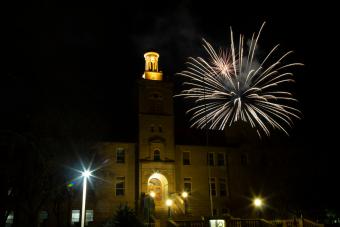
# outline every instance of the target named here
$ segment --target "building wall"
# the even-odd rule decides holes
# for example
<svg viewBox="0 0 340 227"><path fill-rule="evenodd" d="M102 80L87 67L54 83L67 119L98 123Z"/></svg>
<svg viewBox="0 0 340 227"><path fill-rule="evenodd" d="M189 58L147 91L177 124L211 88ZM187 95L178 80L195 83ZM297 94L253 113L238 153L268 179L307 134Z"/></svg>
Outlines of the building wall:
<svg viewBox="0 0 340 227"><path fill-rule="evenodd" d="M177 190L180 192L184 190L184 178L191 178L192 186L192 193L188 196L189 208L193 216L207 216L211 215L210 205L209 180L209 170L210 172L210 177L215 178L216 192L216 196L212 196L213 209L217 209L217 214L222 213L222 208L225 209L229 208L229 203L228 166L227 159L228 149L222 147L179 145L178 145L176 147L176 162ZM220 196L219 180L221 178L225 179L226 185L226 196ZM207 154L211 152L215 155L215 166L209 166L207 160ZM225 162L223 166L217 166L216 158L218 153L224 154ZM183 165L183 152L190 152L190 165Z"/></svg>
<svg viewBox="0 0 340 227"><path fill-rule="evenodd" d="M135 208L135 172L136 144L132 143L109 142L107 143L101 143L97 144L98 154L107 164L102 168L95 175L102 179L96 180L95 200L94 207L95 213L94 211L95 220L99 221L107 219L108 217L112 217L116 209L121 205L127 204L131 208ZM116 187L117 177L125 177L125 191L123 196L116 196ZM125 163L117 163L116 153L118 149L124 149L125 153Z"/></svg>

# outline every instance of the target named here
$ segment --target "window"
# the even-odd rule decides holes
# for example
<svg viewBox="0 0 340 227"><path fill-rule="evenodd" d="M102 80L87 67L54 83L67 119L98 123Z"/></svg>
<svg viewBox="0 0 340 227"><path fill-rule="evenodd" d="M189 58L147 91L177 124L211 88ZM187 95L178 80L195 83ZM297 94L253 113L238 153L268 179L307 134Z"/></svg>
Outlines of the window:
<svg viewBox="0 0 340 227"><path fill-rule="evenodd" d="M39 222L42 223L46 220L48 219L48 215L47 211L40 211L39 214Z"/></svg>
<svg viewBox="0 0 340 227"><path fill-rule="evenodd" d="M242 154L241 157L241 164L243 165L247 165L248 163L248 158L247 154Z"/></svg>
<svg viewBox="0 0 340 227"><path fill-rule="evenodd" d="M155 93L151 93L149 99L150 97L149 107L149 111L152 113L161 113L163 110L163 99L162 94L158 92L153 92Z"/></svg>
<svg viewBox="0 0 340 227"><path fill-rule="evenodd" d="M125 152L124 148L119 147L119 148L116 149L116 163L125 163Z"/></svg>
<svg viewBox="0 0 340 227"><path fill-rule="evenodd" d="M13 210L12 213L11 211L7 217L6 222L6 224L12 225L10 224L13 224L14 216Z"/></svg>
<svg viewBox="0 0 340 227"><path fill-rule="evenodd" d="M183 190L189 194L190 195L191 195L192 189L192 185L191 178L189 177L185 177L184 180L184 185Z"/></svg>
<svg viewBox="0 0 340 227"><path fill-rule="evenodd" d="M214 159L214 153L210 152L208 154L208 165L213 166L214 166L214 162L215 164Z"/></svg>
<svg viewBox="0 0 340 227"><path fill-rule="evenodd" d="M163 99L162 94L158 92L153 92L155 93L151 93L149 97L150 99L155 100L162 100Z"/></svg>
<svg viewBox="0 0 340 227"><path fill-rule="evenodd" d="M160 151L158 150L154 150L154 161L160 161L161 160L160 155Z"/></svg>
<svg viewBox="0 0 340 227"><path fill-rule="evenodd" d="M183 165L190 165L190 152L186 151L184 151L183 154Z"/></svg>
<svg viewBox="0 0 340 227"><path fill-rule="evenodd" d="M210 184L209 190L209 194L210 194L210 190L211 190L211 194L212 196L216 196L216 187L215 178L210 178L209 182Z"/></svg>
<svg viewBox="0 0 340 227"><path fill-rule="evenodd" d="M220 196L227 196L226 183L226 179L224 178L219 178L219 182Z"/></svg>
<svg viewBox="0 0 340 227"><path fill-rule="evenodd" d="M153 132L154 132L154 126L152 124L150 127L150 131Z"/></svg>
<svg viewBox="0 0 340 227"><path fill-rule="evenodd" d="M72 210L72 214L71 219L72 225L76 225L74 224L80 222L80 210ZM93 210L86 210L85 218L86 218L85 222L87 223L89 222L93 222Z"/></svg>
<svg viewBox="0 0 340 227"><path fill-rule="evenodd" d="M80 210L72 210L72 214L71 219L72 225L73 225L78 222L80 222Z"/></svg>
<svg viewBox="0 0 340 227"><path fill-rule="evenodd" d="M116 177L116 196L124 196L125 192L125 177Z"/></svg>
<svg viewBox="0 0 340 227"><path fill-rule="evenodd" d="M94 218L94 214L93 210L86 210L86 223L91 222L93 222Z"/></svg>
<svg viewBox="0 0 340 227"><path fill-rule="evenodd" d="M162 131L162 126L160 124L158 127L160 134Z"/></svg>
<svg viewBox="0 0 340 227"><path fill-rule="evenodd" d="M223 153L218 153L217 158L217 165L220 166L225 166L225 154Z"/></svg>

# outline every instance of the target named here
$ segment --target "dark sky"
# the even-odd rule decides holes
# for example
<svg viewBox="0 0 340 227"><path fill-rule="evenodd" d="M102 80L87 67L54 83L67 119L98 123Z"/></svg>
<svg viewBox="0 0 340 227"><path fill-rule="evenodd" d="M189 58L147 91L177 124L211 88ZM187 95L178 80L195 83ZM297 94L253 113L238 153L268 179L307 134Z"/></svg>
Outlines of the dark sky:
<svg viewBox="0 0 340 227"><path fill-rule="evenodd" d="M273 16L255 16L244 14L231 15L229 10L218 5L198 4L193 1L176 2L156 8L152 3L126 4L118 6L113 3L102 6L100 10L93 8L60 9L52 8L57 2L47 1L36 5L44 8L30 7L14 10L8 15L4 34L6 38L4 66L1 77L2 128L20 131L30 131L53 136L67 135L72 137L97 138L121 138L131 136L136 124L135 81L142 76L144 68L144 51L154 50L160 53L160 68L168 79L176 81L173 75L184 68L187 57L202 54L201 38L205 38L216 46L226 45L229 38L229 26L233 27L235 34L243 33L248 37L259 29L263 21L267 21L259 45L265 51L280 42L282 50L294 50L293 59L304 63L304 67L295 70L296 82L292 89L299 101L299 105L303 113L303 117L290 132L290 139L314 159L320 160L325 175L330 174L326 181L331 181L336 177L339 170L336 164L339 157L337 150L339 125L337 105L337 73L335 61L336 55L335 19L319 13L301 12L294 15L289 13ZM188 118L184 117L181 100L175 100L176 119L185 125Z"/></svg>
<svg viewBox="0 0 340 227"><path fill-rule="evenodd" d="M229 26L233 27L235 34L244 33L248 37L259 29L263 21L267 21L259 45L265 52L279 42L283 51L295 50L292 60L303 62L306 66L295 70L297 84L292 88L299 100L304 117L290 133L306 134L306 138L325 141L320 145L325 146L334 140L335 134L328 131L328 124L338 124L334 108L336 93L334 79L335 75L330 64L335 58L332 49L333 20L324 17L319 18L313 14L307 15L271 16L247 16L243 17L230 15L217 7L213 8L206 5L195 4L189 1L158 8L143 4L131 7L127 4L122 6L108 5L106 10L86 8L82 9L66 9L32 8L17 10L9 16L5 35L8 39L5 46L6 51L2 86L8 89L5 94L10 99L6 99L13 108L4 108L12 114L13 109L19 116L26 112L28 118L42 114L61 114L60 118L73 112L80 120L89 121L105 130L115 124L127 123L123 117L134 109L132 102L136 94L132 93L136 79L142 75L144 66L144 51L153 50L160 52L160 67L167 78L175 81L174 74L182 70L187 57L201 55L203 51L201 39L205 38L216 46L226 45L229 38ZM18 105L20 101L23 105Z"/></svg>

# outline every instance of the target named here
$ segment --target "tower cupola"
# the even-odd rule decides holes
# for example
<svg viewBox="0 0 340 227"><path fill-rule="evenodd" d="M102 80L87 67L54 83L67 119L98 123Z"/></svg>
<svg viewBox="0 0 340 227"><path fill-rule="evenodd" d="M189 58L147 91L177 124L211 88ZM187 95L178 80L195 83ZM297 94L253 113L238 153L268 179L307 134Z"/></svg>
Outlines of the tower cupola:
<svg viewBox="0 0 340 227"><path fill-rule="evenodd" d="M159 54L155 52L148 52L144 54L145 62L145 71L143 75L143 78L149 80L162 80L162 72L158 70L158 62Z"/></svg>

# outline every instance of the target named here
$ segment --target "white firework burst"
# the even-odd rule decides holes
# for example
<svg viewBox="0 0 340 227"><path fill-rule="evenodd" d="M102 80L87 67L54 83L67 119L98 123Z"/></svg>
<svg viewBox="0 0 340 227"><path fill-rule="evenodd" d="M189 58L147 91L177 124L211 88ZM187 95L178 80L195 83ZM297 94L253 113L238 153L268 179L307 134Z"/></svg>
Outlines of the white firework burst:
<svg viewBox="0 0 340 227"><path fill-rule="evenodd" d="M287 134L286 126L292 127L293 123L292 118L300 119L301 113L299 110L291 106L292 103L297 101L292 94L284 89L284 83L294 82L293 75L289 70L292 66L300 66L304 64L300 63L285 63L286 59L293 51L287 52L278 56L277 55L279 45L274 46L264 58L260 61L255 57L260 34L265 23L263 23L258 33L252 36L249 47L244 52L244 37L241 33L239 37L238 47L235 47L233 32L230 27L230 49L223 51L222 49L217 53L210 43L203 39L203 46L208 54L207 60L201 57L190 57L186 69L178 74L186 79L183 85L186 89L183 90L177 95L195 101L195 105L186 112L191 114L192 127L215 129L223 130L226 126L230 126L234 123L241 120L250 124L252 128L256 128L259 137L263 131L268 137L270 134L270 129L278 129L283 131Z"/></svg>

